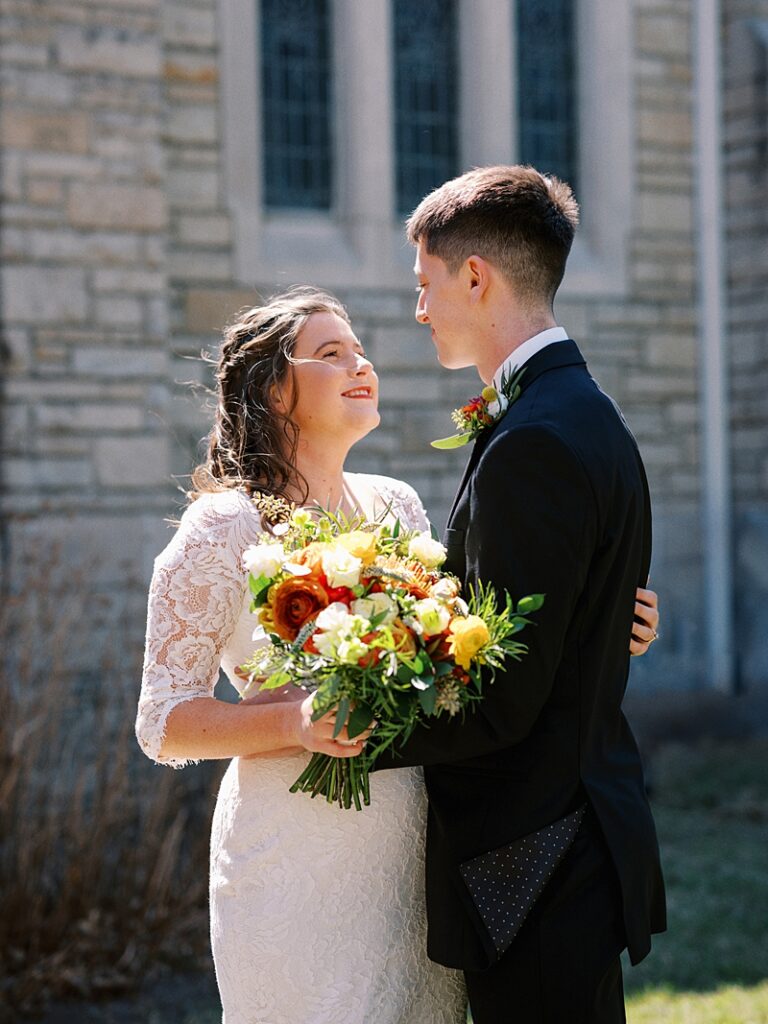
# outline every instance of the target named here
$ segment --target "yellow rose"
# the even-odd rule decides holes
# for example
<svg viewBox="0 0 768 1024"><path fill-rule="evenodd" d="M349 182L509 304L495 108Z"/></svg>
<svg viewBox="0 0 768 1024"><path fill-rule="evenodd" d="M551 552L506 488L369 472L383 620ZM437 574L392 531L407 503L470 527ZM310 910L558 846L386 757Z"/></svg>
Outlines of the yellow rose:
<svg viewBox="0 0 768 1024"><path fill-rule="evenodd" d="M458 617L453 619L449 627L450 635L448 639L449 649L457 664L466 671L479 650L489 642L490 638L489 632L486 624L479 616L471 615L466 617Z"/></svg>
<svg viewBox="0 0 768 1024"><path fill-rule="evenodd" d="M376 534L359 530L339 535L336 539L337 543L344 548L353 556L360 559L365 567L372 564L376 555Z"/></svg>

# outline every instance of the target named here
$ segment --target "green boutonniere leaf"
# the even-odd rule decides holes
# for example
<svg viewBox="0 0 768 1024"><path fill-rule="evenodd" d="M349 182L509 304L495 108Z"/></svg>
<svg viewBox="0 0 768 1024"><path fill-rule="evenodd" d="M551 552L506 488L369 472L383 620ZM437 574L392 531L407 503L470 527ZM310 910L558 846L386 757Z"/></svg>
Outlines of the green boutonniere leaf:
<svg viewBox="0 0 768 1024"><path fill-rule="evenodd" d="M446 438L431 441L431 446L437 449L447 450L460 448L468 443L471 439L471 435L468 433L454 435Z"/></svg>

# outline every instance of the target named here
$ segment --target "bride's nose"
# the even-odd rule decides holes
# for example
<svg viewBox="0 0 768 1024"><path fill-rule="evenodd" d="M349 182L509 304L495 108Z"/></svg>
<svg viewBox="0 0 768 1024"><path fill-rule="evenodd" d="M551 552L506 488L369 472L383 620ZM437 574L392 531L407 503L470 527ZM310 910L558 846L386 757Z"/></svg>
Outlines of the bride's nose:
<svg viewBox="0 0 768 1024"><path fill-rule="evenodd" d="M369 374L373 371L373 365L370 359L359 353L355 353L354 362L350 368L350 372L355 376L365 376Z"/></svg>

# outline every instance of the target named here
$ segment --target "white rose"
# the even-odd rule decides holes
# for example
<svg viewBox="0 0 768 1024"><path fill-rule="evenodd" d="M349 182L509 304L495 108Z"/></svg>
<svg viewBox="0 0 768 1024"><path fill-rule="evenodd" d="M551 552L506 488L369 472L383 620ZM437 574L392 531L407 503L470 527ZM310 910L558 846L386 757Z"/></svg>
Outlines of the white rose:
<svg viewBox="0 0 768 1024"><path fill-rule="evenodd" d="M340 546L335 546L324 552L322 558L322 566L331 588L344 587L351 588L359 584L362 561Z"/></svg>
<svg viewBox="0 0 768 1024"><path fill-rule="evenodd" d="M367 597L358 599L352 602L351 607L352 612L369 620L378 615L384 614L385 618L381 621L380 625L387 625L394 621L398 613L397 605L386 593L370 593Z"/></svg>
<svg viewBox="0 0 768 1024"><path fill-rule="evenodd" d="M342 602L333 602L320 612L316 620L316 624L317 628L324 631L337 633L347 627L352 617L346 604Z"/></svg>
<svg viewBox="0 0 768 1024"><path fill-rule="evenodd" d="M417 622L421 627L426 638L444 632L447 628L451 619L450 611L445 605L431 598L426 598L415 603L413 614Z"/></svg>
<svg viewBox="0 0 768 1024"><path fill-rule="evenodd" d="M437 581L430 589L430 593L435 599L446 602L451 602L458 596L459 588L457 582L453 579L445 577Z"/></svg>
<svg viewBox="0 0 768 1024"><path fill-rule="evenodd" d="M445 560L447 553L445 547L439 542L433 539L427 531L415 535L409 543L408 551L410 556L418 560L427 568L436 568Z"/></svg>
<svg viewBox="0 0 768 1024"><path fill-rule="evenodd" d="M243 555L243 563L248 571L257 578L261 576L271 580L279 571L285 558L285 553L281 544L275 543L248 546Z"/></svg>
<svg viewBox="0 0 768 1024"><path fill-rule="evenodd" d="M319 632L314 634L313 639L314 646L322 657L330 659L334 658L336 654L336 649L339 642L339 634L335 631Z"/></svg>

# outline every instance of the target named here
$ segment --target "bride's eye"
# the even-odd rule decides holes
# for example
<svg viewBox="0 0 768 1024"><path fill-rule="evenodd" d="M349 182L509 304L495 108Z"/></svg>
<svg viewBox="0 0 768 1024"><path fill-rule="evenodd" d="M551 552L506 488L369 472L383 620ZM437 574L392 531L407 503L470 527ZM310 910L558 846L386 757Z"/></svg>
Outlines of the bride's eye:
<svg viewBox="0 0 768 1024"><path fill-rule="evenodd" d="M324 354L322 358L325 359L329 357L330 356L337 356L338 354L338 349L331 349L333 350L329 350L325 353Z"/></svg>

